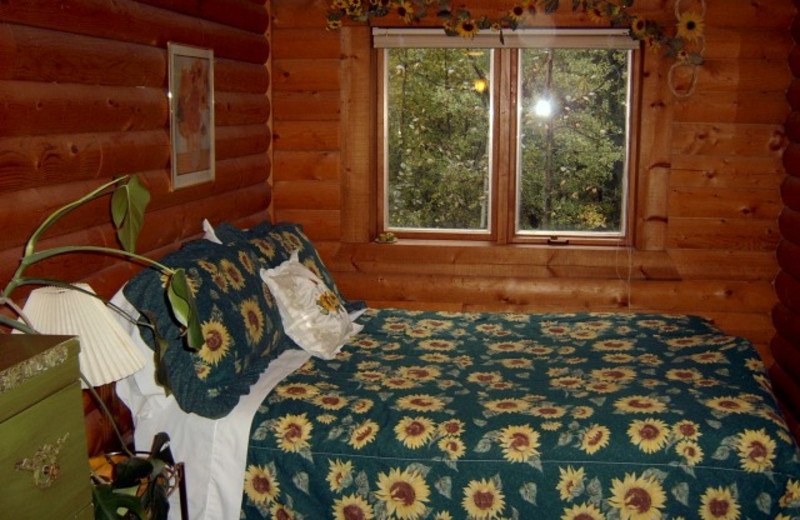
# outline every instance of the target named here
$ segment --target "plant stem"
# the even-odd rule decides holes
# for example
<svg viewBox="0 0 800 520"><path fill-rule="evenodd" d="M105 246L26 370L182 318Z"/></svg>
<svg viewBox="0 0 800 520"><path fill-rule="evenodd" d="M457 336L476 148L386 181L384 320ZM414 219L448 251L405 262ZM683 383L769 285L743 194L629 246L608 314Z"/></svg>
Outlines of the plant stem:
<svg viewBox="0 0 800 520"><path fill-rule="evenodd" d="M107 417L110 422L113 429L121 446L121 448L129 457L133 457L135 455L129 450L113 416L100 396L95 389L84 375L80 372L80 377L95 400Z"/></svg>

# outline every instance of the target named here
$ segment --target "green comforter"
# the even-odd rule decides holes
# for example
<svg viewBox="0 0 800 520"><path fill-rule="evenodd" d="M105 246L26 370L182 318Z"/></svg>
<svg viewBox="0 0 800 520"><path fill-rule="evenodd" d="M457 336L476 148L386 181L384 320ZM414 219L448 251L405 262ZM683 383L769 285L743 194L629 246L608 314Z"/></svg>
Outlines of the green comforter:
<svg viewBox="0 0 800 520"><path fill-rule="evenodd" d="M722 334L709 322L698 317L624 314L469 314L370 309L359 320L365 328L332 362L314 359L279 384L264 402L252 425L242 506L242 518L367 520L372 519L434 519L689 520L800 519L800 466L797 449L776 406L761 360L749 342Z"/></svg>

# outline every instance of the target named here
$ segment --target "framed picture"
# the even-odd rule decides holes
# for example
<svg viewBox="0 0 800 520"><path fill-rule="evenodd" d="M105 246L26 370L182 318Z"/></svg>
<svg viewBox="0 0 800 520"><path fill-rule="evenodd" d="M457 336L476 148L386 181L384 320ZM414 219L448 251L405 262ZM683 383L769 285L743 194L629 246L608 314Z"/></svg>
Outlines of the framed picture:
<svg viewBox="0 0 800 520"><path fill-rule="evenodd" d="M214 121L213 50L194 47L168 42L168 56L172 189L176 189L204 182L213 181L215 174L215 150Z"/></svg>

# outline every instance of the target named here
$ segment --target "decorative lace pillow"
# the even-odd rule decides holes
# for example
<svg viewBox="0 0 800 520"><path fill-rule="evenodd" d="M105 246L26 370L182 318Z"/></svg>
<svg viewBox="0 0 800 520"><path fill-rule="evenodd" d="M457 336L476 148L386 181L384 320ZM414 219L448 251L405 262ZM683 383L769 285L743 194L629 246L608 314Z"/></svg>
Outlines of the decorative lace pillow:
<svg viewBox="0 0 800 520"><path fill-rule="evenodd" d="M277 303L285 333L302 348L314 356L324 359L333 359L345 343L362 329L361 325L354 323L337 295L323 283L319 277L298 260L298 251L294 250L288 259L275 268L269 269L261 269L260 273Z"/></svg>

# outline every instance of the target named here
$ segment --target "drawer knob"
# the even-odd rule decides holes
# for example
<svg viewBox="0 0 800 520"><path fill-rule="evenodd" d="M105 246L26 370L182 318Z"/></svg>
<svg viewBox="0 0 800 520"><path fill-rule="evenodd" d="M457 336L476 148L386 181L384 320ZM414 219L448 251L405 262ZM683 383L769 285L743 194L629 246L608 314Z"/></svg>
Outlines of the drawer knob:
<svg viewBox="0 0 800 520"><path fill-rule="evenodd" d="M57 479L60 473L60 466L58 459L61 451L69 436L68 432L56 440L54 444L47 443L38 448L33 456L24 458L15 464L16 471L28 471L32 472L33 481L36 486L41 489L46 489L53 485Z"/></svg>

